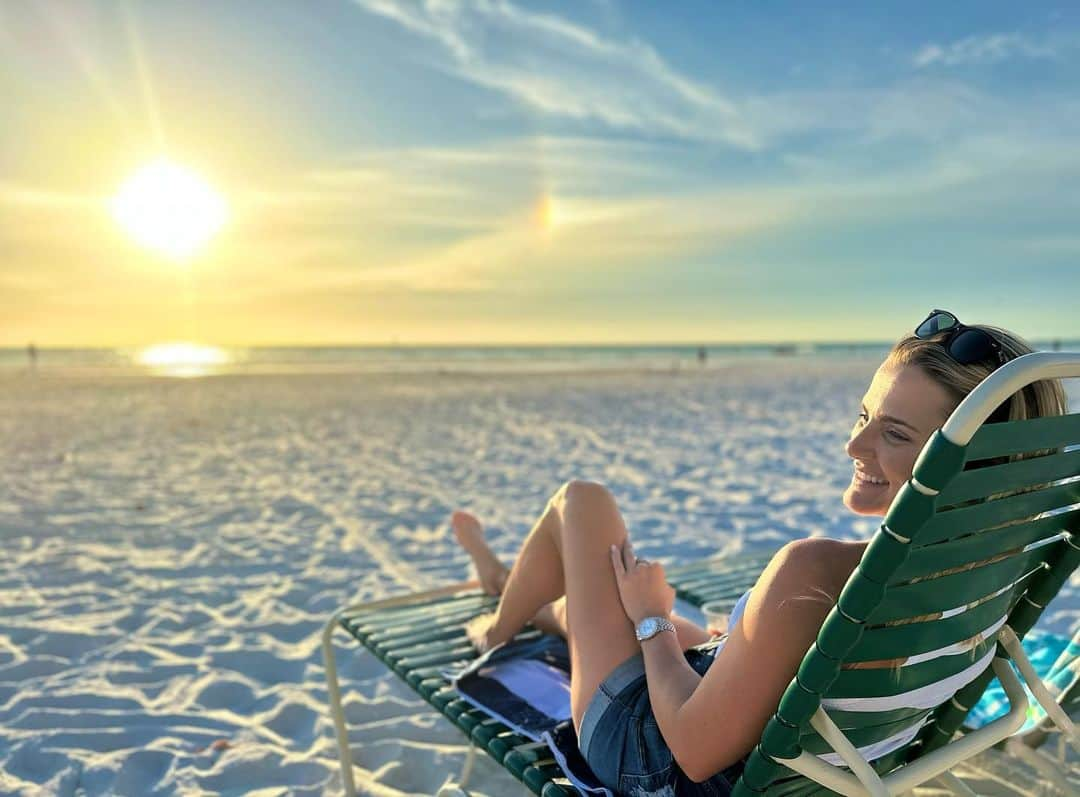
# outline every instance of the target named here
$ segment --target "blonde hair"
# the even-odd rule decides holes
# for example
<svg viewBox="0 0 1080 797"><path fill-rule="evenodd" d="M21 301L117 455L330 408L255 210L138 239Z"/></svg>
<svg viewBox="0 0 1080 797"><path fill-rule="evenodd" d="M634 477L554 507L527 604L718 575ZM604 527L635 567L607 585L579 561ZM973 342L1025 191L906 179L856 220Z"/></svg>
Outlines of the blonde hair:
<svg viewBox="0 0 1080 797"><path fill-rule="evenodd" d="M886 359L886 364L895 366L912 365L919 367L934 381L943 387L955 402L950 412L981 382L999 366L996 354L984 361L970 364L959 364L940 343L948 332L929 339L920 339L913 336L906 337L895 344ZM986 422L1009 421L1066 414L1067 410L1066 395L1059 379L1037 381L1013 395L990 415ZM979 329L990 335L1000 344L1002 353L1007 361L1035 351L1026 341L1005 329L983 325L973 325L972 328Z"/></svg>

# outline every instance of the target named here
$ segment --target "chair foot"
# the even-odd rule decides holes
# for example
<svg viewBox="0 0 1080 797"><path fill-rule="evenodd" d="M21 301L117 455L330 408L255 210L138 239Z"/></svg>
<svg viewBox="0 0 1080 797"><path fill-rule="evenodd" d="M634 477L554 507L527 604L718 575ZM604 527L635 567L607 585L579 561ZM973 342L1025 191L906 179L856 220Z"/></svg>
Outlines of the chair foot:
<svg viewBox="0 0 1080 797"><path fill-rule="evenodd" d="M945 771L936 777L941 782L955 794L965 797L978 797L978 795L965 783L957 776L950 771Z"/></svg>
<svg viewBox="0 0 1080 797"><path fill-rule="evenodd" d="M1051 758L1038 750L1034 750L1028 747L1019 739L1010 739L1006 746L1006 751L1032 767L1066 795L1074 793L1076 787L1069 782L1066 774L1067 770L1064 760L1059 764Z"/></svg>
<svg viewBox="0 0 1080 797"><path fill-rule="evenodd" d="M476 759L477 749L475 745L469 744L466 757L458 783L460 787L464 787L471 776Z"/></svg>
<svg viewBox="0 0 1080 797"><path fill-rule="evenodd" d="M442 786L436 794L436 797L469 797L468 793L466 792L457 785L452 783L447 783Z"/></svg>
<svg viewBox="0 0 1080 797"><path fill-rule="evenodd" d="M440 788L436 794L436 797L469 797L469 794L464 789L472 773L476 758L477 749L475 745L469 744L465 761L460 775L456 783L449 778Z"/></svg>

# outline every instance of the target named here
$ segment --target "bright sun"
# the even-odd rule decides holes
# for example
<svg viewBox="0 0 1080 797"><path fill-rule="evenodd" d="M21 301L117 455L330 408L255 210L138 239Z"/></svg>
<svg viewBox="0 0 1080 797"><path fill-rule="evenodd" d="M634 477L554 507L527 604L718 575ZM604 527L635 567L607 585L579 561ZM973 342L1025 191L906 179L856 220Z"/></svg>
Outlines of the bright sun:
<svg viewBox="0 0 1080 797"><path fill-rule="evenodd" d="M144 166L127 179L111 202L112 215L125 231L142 246L174 259L185 259L197 253L224 224L228 215L225 200L208 184L191 170L165 159L159 159Z"/></svg>

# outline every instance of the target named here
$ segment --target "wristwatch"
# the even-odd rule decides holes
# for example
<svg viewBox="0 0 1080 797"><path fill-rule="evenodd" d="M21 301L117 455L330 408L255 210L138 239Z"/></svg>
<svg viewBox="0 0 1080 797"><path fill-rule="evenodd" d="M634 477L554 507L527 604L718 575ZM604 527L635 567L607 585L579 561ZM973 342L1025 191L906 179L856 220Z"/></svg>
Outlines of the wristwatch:
<svg viewBox="0 0 1080 797"><path fill-rule="evenodd" d="M636 626L635 633L636 638L640 643L655 636L662 631L667 631L676 632L676 627L670 620L664 617L646 617Z"/></svg>

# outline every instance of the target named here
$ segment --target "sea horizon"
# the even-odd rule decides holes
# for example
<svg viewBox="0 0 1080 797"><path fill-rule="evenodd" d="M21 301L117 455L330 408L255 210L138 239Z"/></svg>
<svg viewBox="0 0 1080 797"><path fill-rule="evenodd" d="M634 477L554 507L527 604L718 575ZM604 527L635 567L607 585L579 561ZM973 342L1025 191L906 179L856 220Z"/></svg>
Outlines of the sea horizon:
<svg viewBox="0 0 1080 797"><path fill-rule="evenodd" d="M177 376L183 377L242 374L353 372L538 372L634 369L667 371L693 367L707 368L764 358L834 359L840 357L884 357L892 343L885 341L803 341L799 342L605 343L513 344L403 344L281 345L234 346L193 343L165 343L146 346L90 347L58 346L0 346L0 373L92 374ZM1080 350L1079 339L1032 341L1036 350Z"/></svg>

